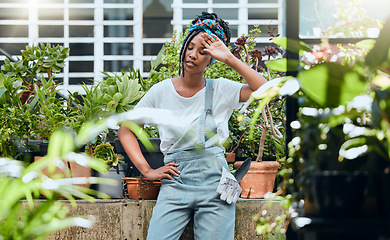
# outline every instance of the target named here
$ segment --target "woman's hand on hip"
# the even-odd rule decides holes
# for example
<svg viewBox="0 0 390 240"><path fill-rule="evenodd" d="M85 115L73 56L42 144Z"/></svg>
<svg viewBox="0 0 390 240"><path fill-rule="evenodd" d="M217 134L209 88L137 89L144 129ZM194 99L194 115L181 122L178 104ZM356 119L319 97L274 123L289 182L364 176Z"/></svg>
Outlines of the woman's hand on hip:
<svg viewBox="0 0 390 240"><path fill-rule="evenodd" d="M171 162L159 168L155 169L151 169L146 173L144 175L145 178L149 180L161 180L162 178L166 178L172 180L174 180L175 179L171 176L173 175L177 177L179 176L180 172L177 168L180 165L177 163Z"/></svg>

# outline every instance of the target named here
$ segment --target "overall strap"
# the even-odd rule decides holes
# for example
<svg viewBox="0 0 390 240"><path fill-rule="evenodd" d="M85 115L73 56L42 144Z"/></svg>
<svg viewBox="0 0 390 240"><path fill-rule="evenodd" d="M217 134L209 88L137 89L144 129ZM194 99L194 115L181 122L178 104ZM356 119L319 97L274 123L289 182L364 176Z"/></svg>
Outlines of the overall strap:
<svg viewBox="0 0 390 240"><path fill-rule="evenodd" d="M214 79L208 79L206 80L205 97L205 110L203 114L202 114L200 118L199 133L199 144L203 146L204 148L205 144L205 126L208 116L212 116L213 95L214 86Z"/></svg>
<svg viewBox="0 0 390 240"><path fill-rule="evenodd" d="M214 80L215 79L208 79L206 82L205 102L205 106L206 114L211 114L212 110L213 100Z"/></svg>

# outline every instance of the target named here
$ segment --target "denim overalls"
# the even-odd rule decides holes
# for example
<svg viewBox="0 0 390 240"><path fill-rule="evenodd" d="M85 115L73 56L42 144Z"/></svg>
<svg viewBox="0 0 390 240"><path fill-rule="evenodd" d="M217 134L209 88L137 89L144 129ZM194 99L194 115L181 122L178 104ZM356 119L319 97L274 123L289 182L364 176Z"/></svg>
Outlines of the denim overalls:
<svg viewBox="0 0 390 240"><path fill-rule="evenodd" d="M206 84L205 112L200 116L199 123L199 145L188 148L177 149L168 152L164 159L164 163L175 162L181 164L177 167L182 173L177 177L173 176L175 180L161 179L161 188L148 230L148 240L175 240L180 238L188 222L193 216L194 222L194 233L195 239L202 240L234 240L235 204L228 204L224 201L220 200L220 195L216 192L222 173L222 167L228 168L224 155L224 150L222 146L216 145L214 139L218 136L216 135L207 140L205 136L205 131L210 130L216 131L215 123L212 116L213 88L213 81L209 79Z"/></svg>

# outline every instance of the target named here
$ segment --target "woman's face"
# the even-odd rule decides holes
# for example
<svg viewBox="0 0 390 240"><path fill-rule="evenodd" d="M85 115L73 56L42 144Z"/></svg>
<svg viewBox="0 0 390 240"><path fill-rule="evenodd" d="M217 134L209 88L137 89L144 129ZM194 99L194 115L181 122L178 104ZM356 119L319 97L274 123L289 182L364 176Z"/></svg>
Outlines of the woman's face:
<svg viewBox="0 0 390 240"><path fill-rule="evenodd" d="M211 60L211 56L203 50L205 49L205 48L203 44L203 40L202 33L198 33L189 43L186 50L185 54L184 63L184 71L190 73L196 73L203 72L206 67L210 64Z"/></svg>

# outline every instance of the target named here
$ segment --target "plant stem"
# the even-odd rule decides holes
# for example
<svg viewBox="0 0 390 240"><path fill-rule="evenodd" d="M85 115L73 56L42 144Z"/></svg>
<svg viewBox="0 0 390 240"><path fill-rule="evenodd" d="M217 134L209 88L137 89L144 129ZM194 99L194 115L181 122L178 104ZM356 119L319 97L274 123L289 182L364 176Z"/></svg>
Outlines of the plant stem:
<svg viewBox="0 0 390 240"><path fill-rule="evenodd" d="M245 44L243 47L245 51L246 55L246 61L248 66L250 66L250 62L248 50Z"/></svg>
<svg viewBox="0 0 390 240"><path fill-rule="evenodd" d="M264 119L264 124L261 126L262 128L261 136L259 145L258 154L256 160L257 162L261 162L262 160L263 153L264 149L264 146L266 138L267 131L269 130L268 124L268 120L266 115L265 108L263 108L262 111L262 115Z"/></svg>
<svg viewBox="0 0 390 240"><path fill-rule="evenodd" d="M244 131L244 132L241 136L238 142L234 148L233 148L231 152L235 152L239 146L239 145L241 142L241 141L246 133L246 131Z"/></svg>

